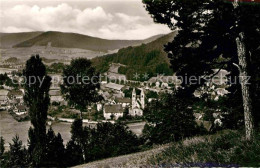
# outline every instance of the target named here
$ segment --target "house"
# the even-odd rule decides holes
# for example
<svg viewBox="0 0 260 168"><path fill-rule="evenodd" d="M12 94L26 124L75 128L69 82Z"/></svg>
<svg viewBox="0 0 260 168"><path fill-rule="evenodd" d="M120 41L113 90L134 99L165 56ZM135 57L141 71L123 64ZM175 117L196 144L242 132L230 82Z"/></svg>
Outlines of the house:
<svg viewBox="0 0 260 168"><path fill-rule="evenodd" d="M61 75L57 74L51 74L50 77L52 78L51 83L50 89L55 90L59 90L60 88L60 86L63 82L63 77Z"/></svg>
<svg viewBox="0 0 260 168"><path fill-rule="evenodd" d="M123 87L125 86L123 85L118 84L114 83L109 83L105 85L106 88L116 91L121 92Z"/></svg>
<svg viewBox="0 0 260 168"><path fill-rule="evenodd" d="M0 109L6 109L6 107L8 103L9 99L8 100L8 95L9 91L7 90L1 89L0 92Z"/></svg>
<svg viewBox="0 0 260 168"><path fill-rule="evenodd" d="M19 106L15 106L13 112L14 112L18 115L26 114L27 112L27 107L23 105L17 105Z"/></svg>
<svg viewBox="0 0 260 168"><path fill-rule="evenodd" d="M170 83L171 84L174 84L176 88L180 86L181 82L180 78L179 80L178 77L174 75L172 76L168 76L158 75L157 77L153 77L148 80L147 82L150 86L155 85L157 87L168 87Z"/></svg>
<svg viewBox="0 0 260 168"><path fill-rule="evenodd" d="M126 98L116 98L115 101L117 104L121 104L123 108L129 107L131 104L131 99L129 98L124 97Z"/></svg>
<svg viewBox="0 0 260 168"><path fill-rule="evenodd" d="M141 91L140 95L137 96L136 93L136 91L134 87L132 94L132 105L130 109L129 110L129 114L132 116L143 116L143 110L145 106L145 96L144 91L142 88Z"/></svg>
<svg viewBox="0 0 260 168"><path fill-rule="evenodd" d="M20 90L11 90L10 92L9 90L8 97L10 100L16 99L18 99L22 100L23 98L23 92Z"/></svg>
<svg viewBox="0 0 260 168"><path fill-rule="evenodd" d="M60 103L62 105L66 105L67 104L64 99L62 95L60 90L50 90L49 92L50 98L50 102L51 104L55 102L58 103Z"/></svg>
<svg viewBox="0 0 260 168"><path fill-rule="evenodd" d="M116 121L119 117L123 117L123 114L124 110L121 104L116 104L114 105L105 105L103 111L103 115L106 120L111 119L115 119Z"/></svg>

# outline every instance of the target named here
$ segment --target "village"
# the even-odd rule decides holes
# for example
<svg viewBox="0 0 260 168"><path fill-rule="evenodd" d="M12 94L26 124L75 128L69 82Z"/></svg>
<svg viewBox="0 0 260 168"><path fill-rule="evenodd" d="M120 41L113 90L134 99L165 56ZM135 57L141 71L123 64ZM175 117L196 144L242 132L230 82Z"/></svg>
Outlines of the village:
<svg viewBox="0 0 260 168"><path fill-rule="evenodd" d="M160 93L170 93L175 89L179 89L181 82L175 75L169 76L158 75L157 77L151 77L146 76L147 80L143 82L130 80L127 80L126 76L117 72L119 68L124 65L116 63L111 63L108 71L104 73L100 82L101 85L99 93L104 98L100 102L90 105L84 113L83 111L83 122L88 123L96 123L101 121L106 122L115 122L116 120L132 122L142 122L145 108L148 103L156 99ZM11 85L1 84L0 95L0 110L5 110L10 112L17 120L21 121L28 118L28 108L24 103L23 97L25 93L22 84L23 80L21 73L25 65L16 61L15 64L10 62L5 61L1 64L0 73L1 74L6 76L13 82L18 84L13 86ZM48 114L49 124L55 120L67 122L73 122L75 118L79 117L80 111L72 107L70 107L61 92L60 85L63 81L61 73L53 73L48 75L52 78L52 84L49 92L51 105ZM219 76L214 85L207 83L206 87L202 88L194 93L196 97L200 97L204 92L210 92L211 98L216 100L228 93L225 87L226 80L223 80L223 75L225 78L228 73L224 71L219 72ZM193 114L197 120L201 119L203 114L197 112ZM219 116L215 121L220 122Z"/></svg>
<svg viewBox="0 0 260 168"><path fill-rule="evenodd" d="M132 81L126 80L125 76L117 73L120 64L112 64L108 72L104 74L107 80L101 82L101 88L99 93L103 98L102 102L97 103L87 108L89 111L98 113L102 112L102 116L101 119L110 120L116 120L123 117L126 111L130 117L142 117L144 108L146 103L151 101L156 98L155 94L156 95L160 92L165 92L173 90L168 84L166 80L167 77L153 77L145 82ZM16 115L21 116L27 115L28 109L24 103L23 98L24 94L24 90L22 86L23 79L19 74L24 66L23 64L19 64L15 66L10 63L4 63L5 68L0 69L2 75L7 75L7 77L13 81L17 82L18 86L16 88L5 84L1 85L0 98L1 110L8 110ZM51 106L50 110L57 109L57 105L58 106L68 107L68 104L63 95L61 94L60 85L62 82L62 74L50 74L52 79L52 83L49 94ZM72 113L77 114L80 112L72 108L69 108ZM168 78L176 83L177 78L173 76ZM154 96L145 96L149 92L155 93L154 94L148 94ZM60 117L63 118L72 118L70 117ZM55 115L51 117L58 117ZM117 82L120 81L120 84Z"/></svg>

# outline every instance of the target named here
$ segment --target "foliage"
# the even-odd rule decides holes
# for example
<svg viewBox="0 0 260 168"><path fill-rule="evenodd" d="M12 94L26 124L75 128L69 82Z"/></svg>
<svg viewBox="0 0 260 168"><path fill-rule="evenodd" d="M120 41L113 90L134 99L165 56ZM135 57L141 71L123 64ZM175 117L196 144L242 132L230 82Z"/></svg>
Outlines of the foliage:
<svg viewBox="0 0 260 168"><path fill-rule="evenodd" d="M135 152L137 151L140 144L136 135L129 130L127 126L120 123L112 124L108 122L106 123L98 123L97 128L92 130L92 136L91 147L93 144L93 148L90 148L90 159L93 160L121 155L130 153Z"/></svg>
<svg viewBox="0 0 260 168"><path fill-rule="evenodd" d="M80 58L72 60L70 65L66 66L63 72L64 82L61 86L61 90L65 97L68 101L70 105L81 111L81 115L82 115L82 111L86 109L88 105L91 105L91 103L97 102L101 100L101 97L96 90L100 88L99 77L99 75L91 65L91 62L88 60L83 58Z"/></svg>
<svg viewBox="0 0 260 168"><path fill-rule="evenodd" d="M39 56L40 55L32 56L26 63L26 66L23 72L23 74L26 79L26 83L24 84L25 92L24 100L29 108L29 114L33 128L30 128L29 133L28 131L30 142L29 150L33 165L36 166L43 164L44 160L44 154L46 142L46 125L48 106L50 101L49 94L49 90L51 83L51 79L46 73L46 69Z"/></svg>
<svg viewBox="0 0 260 168"><path fill-rule="evenodd" d="M71 140L67 146L76 147L78 150L74 151L78 154L75 157L83 158L80 155L81 152L83 154L85 162L96 160L104 158L117 156L120 155L138 151L138 146L139 148L140 143L137 137L129 130L127 126L120 123L113 124L109 123L98 123L96 128L83 127L82 124L82 120L76 119L72 125L71 133L72 135ZM82 151L79 150L79 146L80 148Z"/></svg>
<svg viewBox="0 0 260 168"><path fill-rule="evenodd" d="M78 165L84 163L83 155L81 146L77 144L76 143L74 140L70 140L67 144L66 149L66 154L67 162L67 166L73 166Z"/></svg>
<svg viewBox="0 0 260 168"><path fill-rule="evenodd" d="M11 87L15 87L13 88L17 89L19 85L17 80L13 79L13 80L9 78L7 74L6 73L4 74L0 74L0 85L5 85Z"/></svg>
<svg viewBox="0 0 260 168"><path fill-rule="evenodd" d="M173 141L177 141L186 137L189 137L199 133L199 131L196 127L195 118L194 118L192 109L188 108L187 103L184 99L179 99L176 95L166 94L161 94L159 99L155 100L148 104L144 111L145 119L147 120L147 124L146 124L143 132L144 138L148 139L148 143L159 143L157 144L167 143Z"/></svg>
<svg viewBox="0 0 260 168"><path fill-rule="evenodd" d="M10 142L9 146L10 144L10 157L8 163L9 166L10 164L10 167L25 167L27 163L27 157L26 159L27 153L27 152L25 148L26 147L22 145L22 141L20 140L18 135L17 135L12 139L13 143L11 144Z"/></svg>
<svg viewBox="0 0 260 168"><path fill-rule="evenodd" d="M55 63L51 64L51 65L47 67L47 72L52 73L62 73L64 68L65 68L65 67L64 63Z"/></svg>
<svg viewBox="0 0 260 168"><path fill-rule="evenodd" d="M57 106L59 107L55 106L58 108L51 108L48 112L49 115L53 117L54 117L59 114L63 112L66 108L66 106Z"/></svg>
<svg viewBox="0 0 260 168"><path fill-rule="evenodd" d="M170 59L173 71L179 76L186 77L187 80L192 76L196 78L197 82L192 81L192 84L189 80L183 81L183 85L187 91L189 98L197 88L201 86L204 82L200 77L206 75L214 77L212 69L222 69L224 68L232 73L232 76L238 78L238 70L232 63L238 63L236 39L239 33L243 32L245 36L246 55L250 68L248 71L251 78L252 85L251 86L254 101L253 103L254 107L259 103L259 99L255 99L259 96L259 87L257 87L257 76L259 76L259 59L257 55L259 54L260 38L259 30L260 24L259 5L251 5L251 3L245 3L241 4L235 9L232 4L221 0L202 0L185 0L187 1L171 0L158 1L154 0L143 0L146 8L156 22L168 25L173 30L178 28L178 34L173 41L166 45L165 50L167 52ZM239 91L239 82L231 86L234 87ZM230 102L233 109L238 105ZM258 115L255 109L254 114ZM236 94L236 92L231 92L231 94Z"/></svg>
<svg viewBox="0 0 260 168"><path fill-rule="evenodd" d="M61 167L66 165L66 160L64 160L65 156L65 148L63 144L63 140L59 132L56 136L54 132L51 127L47 133L47 137L46 154L47 152L46 158L46 162L48 162L44 164L47 166L56 167Z"/></svg>
<svg viewBox="0 0 260 168"><path fill-rule="evenodd" d="M172 40L176 33L171 33L160 38L150 43L135 47L129 47L121 49L117 53L99 57L92 59L93 64L100 73L106 72L109 68L109 63L120 63L128 66L119 68L119 73L127 75L127 79L134 80L142 81L146 81L148 79L144 79L142 75L141 75L139 79L135 79L133 75L136 73L140 74L148 74L149 78L153 76L157 76L157 73L168 75L172 75L173 73L169 66L169 62L167 58L166 54L163 50L163 45Z"/></svg>
<svg viewBox="0 0 260 168"><path fill-rule="evenodd" d="M0 159L1 157L4 153L5 149L4 145L5 143L5 141L1 135L0 140Z"/></svg>
<svg viewBox="0 0 260 168"><path fill-rule="evenodd" d="M167 150L151 158L149 162L154 165L158 165L166 163L172 166L174 165L177 167L219 167L241 167L239 166L248 167L259 167L260 165L259 161L260 155L260 147L259 143L260 139L260 135L258 134L252 143L247 143L243 137L243 133L235 131L225 130L218 133L214 135L199 137L194 137L190 139L187 139L181 142L175 143Z"/></svg>

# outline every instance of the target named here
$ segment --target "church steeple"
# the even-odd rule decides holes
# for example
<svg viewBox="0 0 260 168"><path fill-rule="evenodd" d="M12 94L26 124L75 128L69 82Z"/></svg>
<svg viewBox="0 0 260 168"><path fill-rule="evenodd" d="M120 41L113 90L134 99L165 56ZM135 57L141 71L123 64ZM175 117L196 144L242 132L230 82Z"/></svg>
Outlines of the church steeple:
<svg viewBox="0 0 260 168"><path fill-rule="evenodd" d="M132 107L134 107L136 102L136 93L135 88L133 88L132 95Z"/></svg>
<svg viewBox="0 0 260 168"><path fill-rule="evenodd" d="M145 90L141 89L141 105L143 110L145 106L145 96L144 91Z"/></svg>

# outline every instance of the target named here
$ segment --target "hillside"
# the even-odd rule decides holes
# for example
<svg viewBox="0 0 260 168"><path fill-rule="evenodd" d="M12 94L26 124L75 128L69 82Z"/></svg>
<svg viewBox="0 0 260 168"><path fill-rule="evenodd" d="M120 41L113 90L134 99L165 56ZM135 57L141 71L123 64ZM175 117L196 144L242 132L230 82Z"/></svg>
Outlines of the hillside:
<svg viewBox="0 0 260 168"><path fill-rule="evenodd" d="M169 61L167 55L164 51L164 45L173 40L177 33L177 31L168 34L163 36L149 43L134 47L129 47L121 49L117 53L99 57L92 59L94 65L98 71L103 72L107 71L110 63L120 63L128 66L119 68L119 73L126 75L128 79L133 79L133 74L137 73L141 74L148 73L149 77L156 76L158 73L168 75L172 75L172 71L169 67ZM143 79L138 79L141 80Z"/></svg>
<svg viewBox="0 0 260 168"><path fill-rule="evenodd" d="M43 46L47 46L50 42L52 47L63 48L76 48L97 51L107 52L108 50L112 50L119 49L124 47L133 46L139 45L143 43L147 43L152 41L159 37L161 35L154 36L150 38L143 40L109 40L93 37L80 34L72 33L65 33L61 32L49 31L50 32L45 32L31 39L27 40L13 46L18 48L22 47Z"/></svg>
<svg viewBox="0 0 260 168"><path fill-rule="evenodd" d="M87 168L110 167L242 167L260 167L260 145L259 147L260 135L258 134L256 135L255 140L251 143L246 142L243 131L223 130L215 134L202 136L194 137L178 142L170 144L160 146L144 152L140 152L116 157L106 159L89 163L82 165L75 166L75 168L82 168L89 167Z"/></svg>
<svg viewBox="0 0 260 168"><path fill-rule="evenodd" d="M128 167L128 168L132 167L136 167L143 166L147 163L150 158L164 151L170 147L170 146L168 143L167 145L163 145L155 147L153 149L142 152L135 153L121 156L110 158L92 162L82 165L75 166L74 168L98 168L121 167Z"/></svg>
<svg viewBox="0 0 260 168"><path fill-rule="evenodd" d="M24 32L20 33L0 33L0 48L10 48L15 45L24 41L28 40L37 36L41 34L43 32Z"/></svg>

